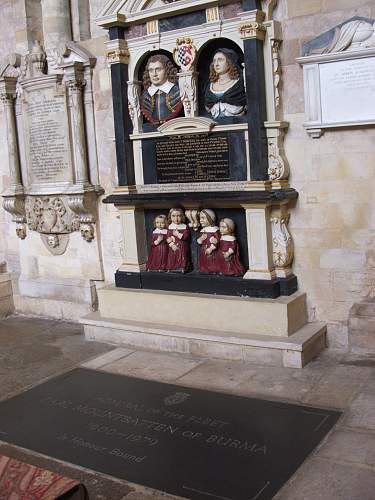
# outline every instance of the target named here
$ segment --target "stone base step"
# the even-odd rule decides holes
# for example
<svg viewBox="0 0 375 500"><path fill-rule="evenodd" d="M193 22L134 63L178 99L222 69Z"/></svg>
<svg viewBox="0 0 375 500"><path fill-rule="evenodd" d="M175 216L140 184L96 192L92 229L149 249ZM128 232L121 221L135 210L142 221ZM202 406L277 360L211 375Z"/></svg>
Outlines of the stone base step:
<svg viewBox="0 0 375 500"><path fill-rule="evenodd" d="M263 298L238 297L197 293L173 292L168 291L118 288L114 286L109 286L97 290L100 312L103 317L116 319L132 323L140 321L151 326L159 324L170 330L175 328L184 327L191 329L202 329L217 332L231 332L235 335L252 334L269 336L286 337L290 336L307 323L306 294L297 292L290 296L275 299Z"/></svg>
<svg viewBox="0 0 375 500"><path fill-rule="evenodd" d="M326 347L326 325L322 323L308 323L288 337L271 336L208 330L183 327L172 327L168 325L154 324L103 317L98 311L82 317L80 321L84 326L85 335L87 340L112 343L151 350L189 354L202 357L232 360L244 360L266 365L302 368L321 351Z"/></svg>

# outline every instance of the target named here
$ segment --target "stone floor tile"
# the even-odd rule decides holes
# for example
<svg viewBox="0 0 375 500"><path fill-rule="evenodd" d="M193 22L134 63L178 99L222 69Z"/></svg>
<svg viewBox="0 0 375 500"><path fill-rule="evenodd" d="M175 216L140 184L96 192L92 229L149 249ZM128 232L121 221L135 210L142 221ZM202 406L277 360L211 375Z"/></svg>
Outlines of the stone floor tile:
<svg viewBox="0 0 375 500"><path fill-rule="evenodd" d="M181 355L170 354L154 352L137 351L124 358L109 364L101 368L102 370L117 374L128 375L148 379L152 379L166 381L174 381L191 370L198 366L203 362L201 359L193 358Z"/></svg>
<svg viewBox="0 0 375 500"><path fill-rule="evenodd" d="M87 368L94 369L98 369L106 365L123 358L134 352L134 349L118 348L114 348L114 349L87 362L81 364L82 367Z"/></svg>
<svg viewBox="0 0 375 500"><path fill-rule="evenodd" d="M255 374L247 380L240 382L236 389L242 394L246 396L254 396L264 398L268 397L293 401L300 402L312 388L314 384L322 375L318 373L312 374L308 374L302 370L276 367L267 367L256 365Z"/></svg>
<svg viewBox="0 0 375 500"><path fill-rule="evenodd" d="M375 482L375 472L368 469L355 466L353 464L345 465L322 459L314 458L305 463L292 480L274 498L274 500L374 500Z"/></svg>
<svg viewBox="0 0 375 500"><path fill-rule="evenodd" d="M343 429L339 429L329 435L328 439L318 451L316 456L343 462L354 463L374 467L374 473L375 471L375 433L361 432Z"/></svg>
<svg viewBox="0 0 375 500"><path fill-rule="evenodd" d="M39 318L32 318L21 316L12 316L0 321L0 336L2 344L5 343L17 343L22 338L28 338L30 335L40 333L48 330L58 323L58 321Z"/></svg>
<svg viewBox="0 0 375 500"><path fill-rule="evenodd" d="M241 361L206 360L200 365L178 379L178 383L184 385L209 389L239 392L235 390L240 383L249 379L256 374L257 367Z"/></svg>
<svg viewBox="0 0 375 500"><path fill-rule="evenodd" d="M351 404L343 421L344 426L366 429L369 429L375 432L375 392L374 381L372 381L373 386L372 388L368 387L360 393L358 395Z"/></svg>
<svg viewBox="0 0 375 500"><path fill-rule="evenodd" d="M336 366L329 371L322 379L317 382L312 390L304 397L303 402L310 404L339 408L343 408L347 407L354 397L360 391L362 386L371 376L373 372L372 368L357 366Z"/></svg>

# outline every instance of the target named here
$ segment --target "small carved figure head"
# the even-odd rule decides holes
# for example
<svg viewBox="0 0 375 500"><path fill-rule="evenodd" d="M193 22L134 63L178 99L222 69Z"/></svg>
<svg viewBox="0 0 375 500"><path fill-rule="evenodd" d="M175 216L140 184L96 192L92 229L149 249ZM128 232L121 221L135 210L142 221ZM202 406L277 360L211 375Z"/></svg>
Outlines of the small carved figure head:
<svg viewBox="0 0 375 500"><path fill-rule="evenodd" d="M179 208L173 208L169 210L168 220L171 222L169 223L180 224L184 222L185 222L185 216L183 210Z"/></svg>
<svg viewBox="0 0 375 500"><path fill-rule="evenodd" d="M81 235L85 241L90 242L94 239L94 228L92 224L81 224L81 229L80 227L81 233Z"/></svg>
<svg viewBox="0 0 375 500"><path fill-rule="evenodd" d="M177 68L173 64L168 57L162 54L152 55L148 60L143 76L143 81L144 89L147 90L152 84L158 87L162 85L167 81L172 83L176 83L178 78L177 75Z"/></svg>
<svg viewBox="0 0 375 500"><path fill-rule="evenodd" d="M16 225L16 233L17 237L23 240L25 239L27 234L26 231L26 225L21 223Z"/></svg>
<svg viewBox="0 0 375 500"><path fill-rule="evenodd" d="M54 234L49 234L47 237L47 243L49 247L54 248L58 247L60 243L58 235Z"/></svg>
<svg viewBox="0 0 375 500"><path fill-rule="evenodd" d="M163 215L158 215L154 220L154 227L158 229L165 229L167 226L167 216Z"/></svg>
<svg viewBox="0 0 375 500"><path fill-rule="evenodd" d="M213 57L210 67L209 80L213 83L218 81L220 75L228 74L229 78L232 80L238 80L240 77L240 71L237 54L233 50L224 48L216 51Z"/></svg>
<svg viewBox="0 0 375 500"><path fill-rule="evenodd" d="M209 209L204 209L200 211L200 216L199 214L200 219L200 223L202 227L206 227L211 226L215 223L216 219L216 216L213 210Z"/></svg>
<svg viewBox="0 0 375 500"><path fill-rule="evenodd" d="M235 231L235 224L233 220L229 218L225 218L220 221L220 233L223 235L233 235Z"/></svg>

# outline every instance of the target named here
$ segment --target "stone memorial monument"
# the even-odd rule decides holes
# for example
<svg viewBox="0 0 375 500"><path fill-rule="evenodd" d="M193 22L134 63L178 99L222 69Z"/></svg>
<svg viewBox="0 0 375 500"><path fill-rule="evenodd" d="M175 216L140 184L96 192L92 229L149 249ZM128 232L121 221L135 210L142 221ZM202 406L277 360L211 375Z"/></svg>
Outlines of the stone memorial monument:
<svg viewBox="0 0 375 500"><path fill-rule="evenodd" d="M288 182L289 170L283 147L283 139L288 127L282 116L279 50L282 39L280 24L272 18L276 0L232 0L219 5L215 0L142 1L138 0L111 0L104 6L97 23L108 30L107 55L111 71L119 187L103 200L119 210L123 232L123 262L115 276L116 285L99 290L99 311L83 318L87 337L170 350L238 359L261 359L265 362L301 367L324 347L325 327L321 324L306 324L306 295L298 292L297 279L292 270L293 242L288 226L291 209L298 195Z"/></svg>
<svg viewBox="0 0 375 500"><path fill-rule="evenodd" d="M84 49L70 41L68 21L62 18L59 25L52 21L56 6L54 2L46 0L42 2L45 48L38 40L26 55L12 54L0 69L0 93L6 119L8 154L11 183L2 195L4 208L12 215L17 235L21 240L20 251L23 264L18 284L20 294L37 299L46 297L55 300L70 300L76 304L89 304L89 310L93 307L92 280L103 280L99 245L97 239L97 199L102 190L99 186L93 103L92 76L95 59ZM59 262L50 259L59 256ZM80 259L85 260L85 266L81 265ZM74 317L80 313L71 311ZM43 308L38 312L45 314Z"/></svg>
<svg viewBox="0 0 375 500"><path fill-rule="evenodd" d="M315 138L319 138L327 128L332 128L375 124L375 20L361 17L354 17L305 44L302 57L297 60L303 67L305 87L306 119L305 127L308 134Z"/></svg>

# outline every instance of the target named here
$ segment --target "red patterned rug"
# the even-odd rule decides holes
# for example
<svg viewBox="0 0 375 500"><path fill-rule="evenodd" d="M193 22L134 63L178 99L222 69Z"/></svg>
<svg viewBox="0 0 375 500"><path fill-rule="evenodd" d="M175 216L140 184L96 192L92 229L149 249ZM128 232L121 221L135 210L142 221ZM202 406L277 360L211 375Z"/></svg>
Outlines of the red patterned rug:
<svg viewBox="0 0 375 500"><path fill-rule="evenodd" d="M77 481L60 475L60 474L53 472L24 463L6 456L0 455L0 500L78 500L88 500L87 492L84 486Z"/></svg>

